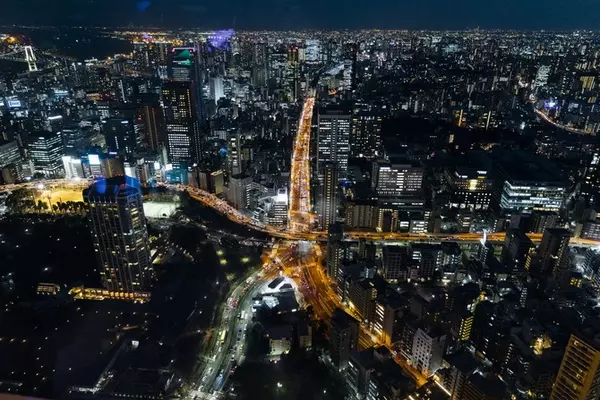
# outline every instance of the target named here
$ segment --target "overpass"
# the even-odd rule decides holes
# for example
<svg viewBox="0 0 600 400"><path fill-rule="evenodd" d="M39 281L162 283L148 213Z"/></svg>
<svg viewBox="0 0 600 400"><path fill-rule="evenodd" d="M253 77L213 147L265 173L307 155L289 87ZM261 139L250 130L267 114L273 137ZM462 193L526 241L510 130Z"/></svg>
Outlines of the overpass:
<svg viewBox="0 0 600 400"><path fill-rule="evenodd" d="M186 191L195 200L216 211L236 223L267 234L275 238L297 241L327 241L327 232L301 229L307 227L302 223L296 225L296 229L278 227L262 223L241 212L222 199L213 194L192 186L169 184L164 183L159 186L178 191ZM391 232L373 232L349 231L344 234L346 240L358 240L363 239L378 242L411 242L434 243L445 241L453 241L467 243L473 243L480 242L483 238L483 233L458 233L454 234L442 233L424 233L420 234ZM92 181L84 180L53 179L55 180L36 181L0 186L0 192L10 191L19 189L40 190L50 191L55 190L84 190ZM578 238L571 238L570 243L573 246L592 247L596 246L600 247L600 241ZM494 243L503 243L505 236L504 232L487 233L487 241ZM529 238L535 243L539 243L542 237L541 233L528 233ZM297 197L298 203L306 201L301 197ZM306 204L304 208L298 207L298 210L306 210Z"/></svg>

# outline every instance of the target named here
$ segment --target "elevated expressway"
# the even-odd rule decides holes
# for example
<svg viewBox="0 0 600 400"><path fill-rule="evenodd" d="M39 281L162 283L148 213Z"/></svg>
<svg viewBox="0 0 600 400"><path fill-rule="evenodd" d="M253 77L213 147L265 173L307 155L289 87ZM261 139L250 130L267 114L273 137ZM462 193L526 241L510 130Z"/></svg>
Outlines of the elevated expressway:
<svg viewBox="0 0 600 400"><path fill-rule="evenodd" d="M293 149L290 178L290 185L288 216L288 231L292 233L305 233L310 232L312 221L310 195L310 141L311 127L315 97L314 90L311 90L304 104Z"/></svg>
<svg viewBox="0 0 600 400"><path fill-rule="evenodd" d="M160 186L179 191L187 191L190 197L213 209L234 222L277 238L295 241L326 241L328 233L321 231L307 230L304 221L311 218L310 211L310 195L307 189L295 191L298 195L294 201L290 193L290 205L294 204L295 210L290 212L291 216L295 221L299 221L286 229L262 223L243 213L233 207L224 200L201 189L186 185L160 184ZM345 233L346 240L356 240L363 239L378 242L430 242L453 241L465 243L477 243L483 239L483 233L434 234L430 233L416 234L402 233L349 231ZM51 191L56 190L84 190L92 181L78 180L54 179L54 180L37 181L0 186L0 192L22 189ZM591 247L596 246L600 247L600 241L577 238L571 238L570 243L573 246ZM487 242L500 243L504 241L505 232L487 233ZM540 243L543 234L531 233L527 234L534 243Z"/></svg>

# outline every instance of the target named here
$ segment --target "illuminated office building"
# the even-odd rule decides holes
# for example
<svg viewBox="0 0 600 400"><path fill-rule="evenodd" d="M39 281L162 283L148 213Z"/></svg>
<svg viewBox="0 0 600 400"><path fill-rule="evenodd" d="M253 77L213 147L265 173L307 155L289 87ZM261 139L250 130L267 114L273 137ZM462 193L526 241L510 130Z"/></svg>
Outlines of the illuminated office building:
<svg viewBox="0 0 600 400"><path fill-rule="evenodd" d="M139 181L133 178L125 176L120 176L107 179L101 179L97 181L83 192L84 201L88 203L90 226L94 248L104 288L111 292L132 293L147 291L150 287L153 275L150 253L150 246L143 207Z"/></svg>
<svg viewBox="0 0 600 400"><path fill-rule="evenodd" d="M413 196L421 194L424 174L425 170L422 166L417 164L399 160L393 160L389 161L381 160L373 163L372 182L372 187L376 192L379 197L389 198L394 197Z"/></svg>
<svg viewBox="0 0 600 400"><path fill-rule="evenodd" d="M580 193L584 196L589 199L592 204L598 200L598 193L600 189L600 172L599 168L600 162L600 152L594 152L591 159L587 164L586 170L584 175L584 179L581 185Z"/></svg>
<svg viewBox="0 0 600 400"><path fill-rule="evenodd" d="M560 170L551 162L541 157L532 156L521 152L515 152L499 151L497 155L491 154L495 159L494 173L497 181L494 204L499 204L500 210L506 213L516 213L524 211L559 211L563 204L569 184L561 176Z"/></svg>
<svg viewBox="0 0 600 400"><path fill-rule="evenodd" d="M327 267L327 273L332 280L337 281L341 274L341 267L344 253L343 234L343 227L341 223L335 223L328 226L327 249L327 255L326 259Z"/></svg>
<svg viewBox="0 0 600 400"><path fill-rule="evenodd" d="M451 201L450 206L454 208L474 210L488 210L492 197L492 188L493 182L487 170L481 169L461 167L457 168L445 171L445 179L450 190L451 194Z"/></svg>
<svg viewBox="0 0 600 400"><path fill-rule="evenodd" d="M35 172L40 173L47 177L56 178L61 177L63 164L62 159L64 152L63 144L60 132L39 131L31 133L27 140L28 154L32 161Z"/></svg>
<svg viewBox="0 0 600 400"><path fill-rule="evenodd" d="M508 180L504 182L500 202L500 206L503 211L512 211L514 212L526 210L531 211L559 211L563 203L565 194L567 189L564 183L558 182L520 181L510 181Z"/></svg>
<svg viewBox="0 0 600 400"><path fill-rule="evenodd" d="M338 110L333 110L327 109L319 112L318 119L318 137L317 176L321 179L323 175L325 164L331 162L337 164L338 174L338 179L342 180L347 177L348 167L348 161L350 154L350 115Z"/></svg>
<svg viewBox="0 0 600 400"><path fill-rule="evenodd" d="M352 117L352 127L350 141L351 157L358 157L373 158L378 155L381 144L381 130L382 120L381 116L372 115L360 113Z"/></svg>
<svg viewBox="0 0 600 400"><path fill-rule="evenodd" d="M223 76L214 76L209 78L210 99L214 101L215 104L217 104L219 99L225 97L224 93L223 82Z"/></svg>
<svg viewBox="0 0 600 400"><path fill-rule="evenodd" d="M16 163L20 163L22 160L21 154L16 140L3 142L0 138L0 168L2 168L9 164Z"/></svg>
<svg viewBox="0 0 600 400"><path fill-rule="evenodd" d="M199 125L196 113L196 106L195 87L193 82L168 82L163 84L162 91L164 117L167 140L167 150L170 163L172 163L174 169L184 169L191 166L200 159L201 153L201 141Z"/></svg>
<svg viewBox="0 0 600 400"><path fill-rule="evenodd" d="M320 187L319 200L319 223L322 228L327 228L336 221L338 204L338 184L337 169L335 163L326 163L323 170L323 179Z"/></svg>
<svg viewBox="0 0 600 400"><path fill-rule="evenodd" d="M75 125L71 125L63 128L61 134L66 155L76 156L84 149L85 145L85 139L82 130L79 126Z"/></svg>
<svg viewBox="0 0 600 400"><path fill-rule="evenodd" d="M229 138L227 157L228 165L228 171L230 176L239 174L243 172L242 165L242 136L240 133L236 133Z"/></svg>
<svg viewBox="0 0 600 400"><path fill-rule="evenodd" d="M150 55L149 51L150 45L148 42L142 41L137 41L133 43L133 66L135 71L140 72L144 72L150 70Z"/></svg>
<svg viewBox="0 0 600 400"><path fill-rule="evenodd" d="M143 135L140 141L147 148L156 151L160 148L160 145L164 143L164 128L162 111L158 102L152 101L146 101L138 108L139 117L143 126Z"/></svg>
<svg viewBox="0 0 600 400"><path fill-rule="evenodd" d="M137 147L136 133L132 119L122 118L110 118L103 121L102 127L105 137L107 147L109 152L125 155L133 155Z"/></svg>

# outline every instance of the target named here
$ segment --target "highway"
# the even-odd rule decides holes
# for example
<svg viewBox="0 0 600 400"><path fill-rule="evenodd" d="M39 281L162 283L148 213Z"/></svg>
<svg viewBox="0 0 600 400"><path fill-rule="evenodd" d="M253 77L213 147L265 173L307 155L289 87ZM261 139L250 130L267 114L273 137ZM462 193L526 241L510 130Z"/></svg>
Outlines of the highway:
<svg viewBox="0 0 600 400"><path fill-rule="evenodd" d="M574 133L587 135L592 134L592 132L566 126L558 123L549 118L546 113L545 113L538 109L534 107L535 112L540 118L546 122L551 124L558 128Z"/></svg>
<svg viewBox="0 0 600 400"><path fill-rule="evenodd" d="M288 211L288 230L291 232L309 232L311 227L312 221L310 197L310 142L312 118L315 100L314 89L305 100L297 133L294 144L291 167L290 178L289 206Z"/></svg>
<svg viewBox="0 0 600 400"><path fill-rule="evenodd" d="M205 352L204 356L206 363L198 380L196 389L192 393L191 398L203 399L216 397L224 388L230 375L238 364L243 362L246 328L252 317L252 298L258 294L265 283L272 278L274 274L266 274L262 269L251 275L231 291L229 296L218 327L215 328ZM244 310L244 318L241 317Z"/></svg>
<svg viewBox="0 0 600 400"><path fill-rule="evenodd" d="M224 200L201 189L190 186L162 183L158 185L174 190L187 191L192 198L208 207L212 208L234 222L268 234L273 237L283 239L301 241L325 241L328 233L321 231L306 231L307 222L312 216L308 213L299 212L291 214L293 219L300 222L289 229L284 229L264 224L241 212L230 205ZM442 241L453 241L467 243L476 243L482 240L484 233L460 233L452 234L442 233L438 234L430 233L417 234L392 232L369 232L349 231L344 233L347 240L353 240L364 239L373 241L390 243L395 241L404 242L438 243ZM59 179L0 186L0 192L26 188L33 190L83 190L92 182L85 180L73 180ZM587 247L600 247L600 241L577 238L571 238L569 245ZM487 233L487 241L494 243L504 243L505 232L501 232ZM530 233L528 235L532 242L537 243L541 242L542 234ZM289 199L291 205L293 196ZM307 208L304 206L298 210Z"/></svg>

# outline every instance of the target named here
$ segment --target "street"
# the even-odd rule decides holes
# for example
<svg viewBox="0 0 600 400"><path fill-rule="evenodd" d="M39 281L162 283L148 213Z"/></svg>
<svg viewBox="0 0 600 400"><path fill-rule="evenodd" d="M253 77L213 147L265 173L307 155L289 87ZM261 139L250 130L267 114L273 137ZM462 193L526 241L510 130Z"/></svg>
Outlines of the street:
<svg viewBox="0 0 600 400"><path fill-rule="evenodd" d="M252 298L259 294L261 288L268 280L263 270L259 270L252 274L243 282L237 285L230 293L219 325L210 339L210 342L205 352L206 363L197 383L197 390L192 392L191 398L214 398L222 391L232 370L243 361L247 325L252 320Z"/></svg>

